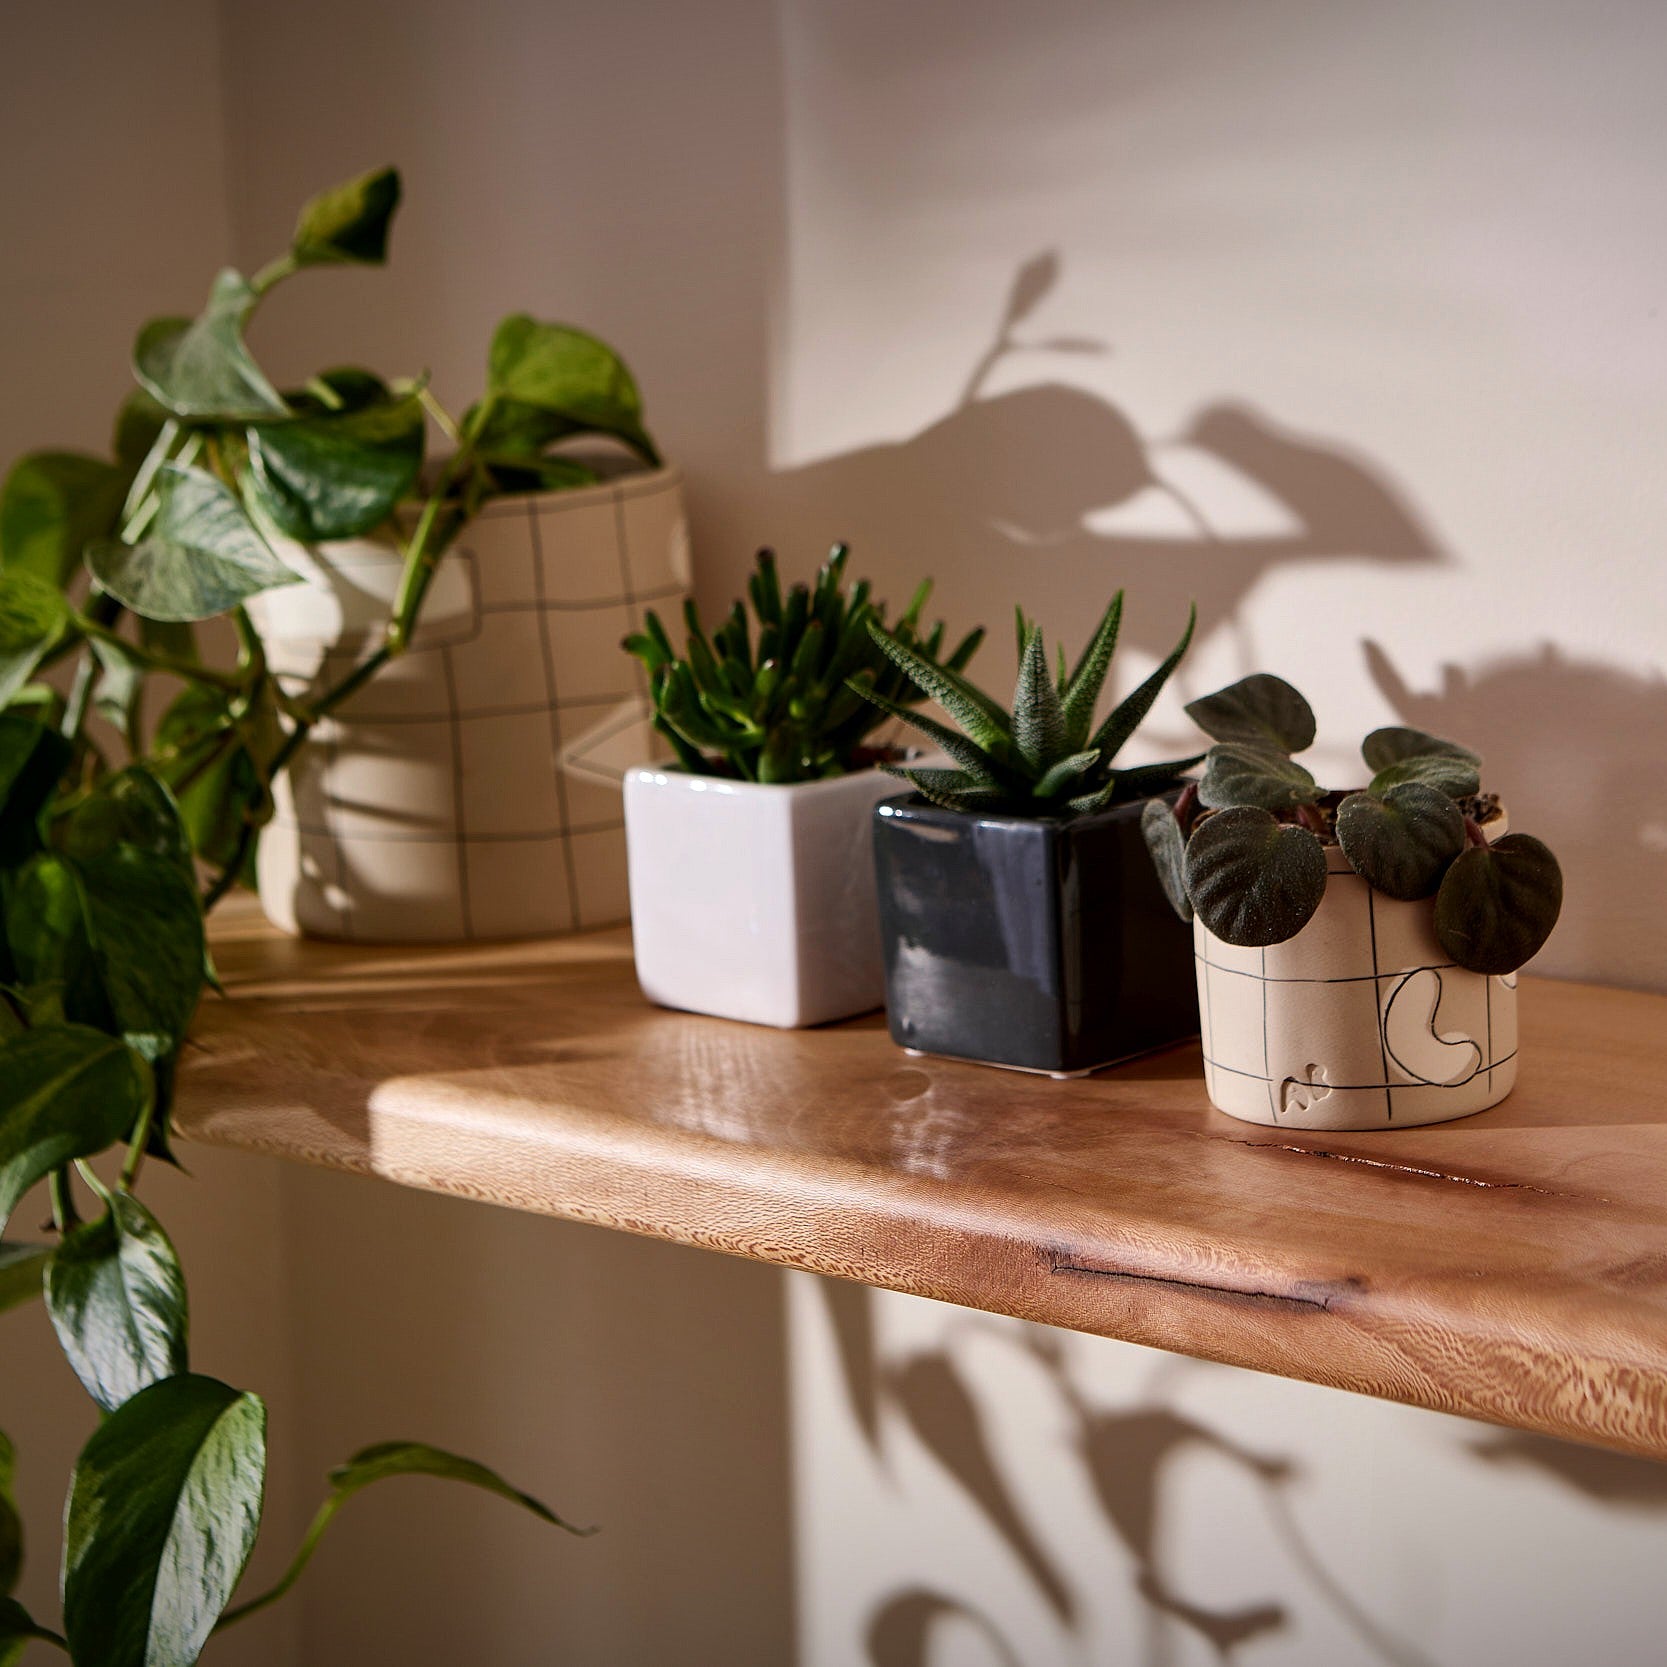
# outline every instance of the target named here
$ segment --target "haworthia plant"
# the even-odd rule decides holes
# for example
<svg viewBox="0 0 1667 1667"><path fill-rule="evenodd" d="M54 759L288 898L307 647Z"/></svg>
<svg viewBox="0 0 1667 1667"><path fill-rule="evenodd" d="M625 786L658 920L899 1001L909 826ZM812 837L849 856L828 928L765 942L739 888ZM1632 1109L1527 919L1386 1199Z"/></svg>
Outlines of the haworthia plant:
<svg viewBox="0 0 1667 1667"><path fill-rule="evenodd" d="M1020 669L1010 712L963 677L955 666L935 666L898 634L870 627L877 646L922 693L935 699L957 727L901 708L882 691L864 686L859 691L875 706L910 723L950 759L954 768L886 765L934 804L951 810L1042 817L1089 813L1170 787L1203 755L1117 770L1115 757L1143 720L1189 647L1197 617L1193 608L1177 645L1155 671L1096 726L1095 713L1113 660L1123 605L1123 591L1115 593L1074 667L1068 667L1062 647L1052 668L1041 628L1019 612L1016 619Z"/></svg>
<svg viewBox="0 0 1667 1667"><path fill-rule="evenodd" d="M1327 792L1291 755L1312 745L1317 731L1312 710L1300 692L1277 677L1258 673L1187 706L1188 713L1214 740L1201 781L1174 805L1148 805L1142 826L1166 893L1184 919L1196 916L1222 941L1245 947L1267 946L1295 937L1315 914L1326 889L1325 845L1334 845L1375 890L1402 901L1434 897L1433 924L1441 945L1457 964L1483 974L1509 974L1538 952L1562 908L1562 876L1554 855L1538 840L1521 832L1488 837L1499 802L1480 793L1480 756L1456 743L1401 725L1376 730L1361 744L1364 761L1373 774L1365 789Z"/></svg>
<svg viewBox="0 0 1667 1667"><path fill-rule="evenodd" d="M708 637L693 601L685 604L686 649L679 655L658 615L649 611L644 631L626 638L623 646L646 666L654 708L654 727L670 742L684 770L781 785L835 776L874 760L866 754L868 739L890 711L906 715L906 703L918 699L908 677L878 645L894 640L945 677L957 678L983 639L981 628L968 634L940 665L945 629L941 621L922 636L920 621L932 584L922 582L891 634L884 632L885 604L871 601L869 581L845 585L848 549L837 544L811 587L798 583L783 593L774 554L760 550L748 587L748 602L735 601L723 624Z"/></svg>

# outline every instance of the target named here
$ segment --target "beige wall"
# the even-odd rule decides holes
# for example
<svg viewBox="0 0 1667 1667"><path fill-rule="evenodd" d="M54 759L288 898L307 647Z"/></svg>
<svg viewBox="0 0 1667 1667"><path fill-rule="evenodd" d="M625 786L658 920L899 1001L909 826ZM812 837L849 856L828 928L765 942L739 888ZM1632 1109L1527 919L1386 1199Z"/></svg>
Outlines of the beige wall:
<svg viewBox="0 0 1667 1667"><path fill-rule="evenodd" d="M1003 623L1016 596L1069 636L1115 584L1128 583L1131 681L1199 600L1204 630L1181 695L1264 665L1302 683L1321 711L1323 761L1342 770L1359 732L1398 716L1476 742L1526 825L1565 857L1570 903L1544 969L1667 988L1667 708L1662 666L1667 231L1653 205L1664 130L1656 81L1667 17L1647 0L1229 4L716 0L707 6L226 1L190 9L168 31L102 6L100 31L35 21L40 50L7 54L10 221L42 232L0 253L10 388L0 447L96 438L133 320L192 300L222 251L250 264L278 246L302 197L351 170L397 160L409 189L388 274L326 273L275 302L257 344L279 370L359 356L389 371L429 366L444 399L471 398L492 321L517 307L583 322L618 342L640 374L656 433L689 470L702 591L726 598L760 540L804 567L837 535L893 593L930 570L953 617ZM448 1441L502 1465L605 1534L556 1542L498 1505L416 1485L356 1504L289 1619L260 1636L312 1667L370 1659L726 1663L814 1667L976 1667L987 1662L1279 1663L1653 1661L1667 1505L1660 1470L1278 1381L801 1280L679 1250L244 1161L202 1163L225 1192L199 1219L226 1248L197 1275L202 1346L291 1354L285 1464L303 1501L320 1470L358 1442L397 1433ZM45 1352L3 1396L68 1451ZM55 275L79 270L111 317L88 343ZM262 1294L261 1334L213 1306L220 1278ZM166 182L181 185L166 248L141 209ZM1002 308L1021 275L1031 310L1003 333ZM1183 733L1171 700L1153 744Z"/></svg>

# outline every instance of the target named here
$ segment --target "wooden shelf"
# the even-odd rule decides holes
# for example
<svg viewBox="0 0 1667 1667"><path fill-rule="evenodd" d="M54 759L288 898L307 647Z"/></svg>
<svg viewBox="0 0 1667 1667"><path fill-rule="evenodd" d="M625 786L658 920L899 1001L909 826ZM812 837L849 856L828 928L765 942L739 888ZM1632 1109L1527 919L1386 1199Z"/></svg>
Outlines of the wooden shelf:
<svg viewBox="0 0 1667 1667"><path fill-rule="evenodd" d="M214 949L231 998L206 1000L181 1084L176 1118L188 1138L384 1177L400 1183L613 1227L1658 1457L1667 1449L1667 997L1524 979L1521 1086L1500 1108L1462 1122L1389 1134L1305 1135L1239 1125L1207 1106L1194 1045L1077 1082L1057 1082L902 1055L877 1016L811 1032L783 1033L653 1009L637 993L624 931L532 944L413 950L326 945L282 939L244 908L217 924Z"/></svg>

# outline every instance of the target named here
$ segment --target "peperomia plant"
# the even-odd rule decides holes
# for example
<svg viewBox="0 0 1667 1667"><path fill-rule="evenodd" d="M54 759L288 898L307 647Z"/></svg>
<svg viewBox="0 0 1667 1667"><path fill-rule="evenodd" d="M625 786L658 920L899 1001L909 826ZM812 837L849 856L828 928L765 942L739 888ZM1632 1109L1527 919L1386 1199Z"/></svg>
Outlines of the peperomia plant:
<svg viewBox="0 0 1667 1667"><path fill-rule="evenodd" d="M885 605L871 601L869 581L844 584L849 549L836 544L812 588L798 582L783 594L773 552L761 549L747 589L757 640L741 600L708 640L694 602L685 602L686 651L678 656L658 615L648 612L645 630L627 638L623 646L647 668L656 730L668 739L684 770L776 785L836 776L877 760L865 747L872 732L912 697L909 679L875 645L883 638ZM932 587L922 582L895 628L896 640L927 664L937 666L946 628L940 621L922 638L919 621ZM978 648L984 633L979 628L965 636L940 669L956 677ZM883 711L864 703L868 693Z"/></svg>
<svg viewBox="0 0 1667 1667"><path fill-rule="evenodd" d="M1018 610L1016 621L1020 666L1011 713L951 668L933 665L899 635L871 626L873 638L885 655L925 694L935 698L960 729L903 708L878 689L852 684L873 705L915 726L953 761L955 768L885 765L933 803L952 810L1043 817L1089 813L1172 786L1203 755L1116 771L1114 758L1144 719L1189 646L1196 621L1194 608L1179 642L1158 668L1095 728L1094 714L1114 656L1123 603L1121 590L1114 595L1074 668L1068 668L1062 646L1052 672L1041 629Z"/></svg>
<svg viewBox="0 0 1667 1667"><path fill-rule="evenodd" d="M243 340L248 319L277 284L310 267L381 263L400 182L386 169L318 197L303 210L289 249L250 278L223 271L198 318L157 320L140 331L133 357L139 389L121 409L111 461L51 451L20 459L0 492L0 1311L42 1298L66 1356L101 1415L71 1477L64 1526L61 1632L28 1615L14 1596L23 1550L8 1441L0 1435L0 1665L32 1638L58 1646L82 1667L185 1667L216 1631L283 1595L345 1499L371 1483L401 1473L449 1477L498 1492L555 1524L557 1517L479 1464L417 1443L367 1448L330 1476L330 1491L288 1574L270 1591L227 1611L259 1526L266 1460L262 1401L192 1369L184 1275L165 1231L135 1193L148 1160L169 1161L169 1107L175 1068L210 968L204 914L245 873L278 776L316 723L408 645L439 556L478 504L498 492L555 489L596 478L587 465L553 448L576 435L607 436L652 463L636 385L612 351L582 332L516 315L494 335L484 396L454 423L420 379L388 382L362 369L332 369L285 393L266 377ZM340 682L300 699L277 685L244 602L264 589L296 581L284 542L346 538L393 521L403 536L403 576L380 641ZM231 665L203 659L192 625L229 614L239 647ZM44 1181L51 1211L44 1240L5 1237L25 1195ZM419 496L428 417L449 435L453 448ZM156 722L144 696L155 673L185 685ZM95 711L111 723L114 739L89 729Z"/></svg>
<svg viewBox="0 0 1667 1667"><path fill-rule="evenodd" d="M1560 913L1563 880L1556 859L1544 843L1524 833L1488 834L1500 802L1480 789L1480 757L1463 746L1408 727L1386 727L1368 734L1361 751L1372 776L1363 790L1327 792L1292 755L1313 745L1317 727L1309 703L1281 678L1258 673L1187 706L1187 713L1214 739L1202 778L1173 807L1155 802L1143 814L1143 830L1167 894L1184 920L1196 915L1215 936L1230 944L1253 948L1283 942L1298 934L1318 909L1327 885L1326 845L1336 845L1358 875L1387 897L1408 901L1434 897L1434 927L1442 947L1459 966L1484 974L1509 974L1530 959L1546 941Z"/></svg>

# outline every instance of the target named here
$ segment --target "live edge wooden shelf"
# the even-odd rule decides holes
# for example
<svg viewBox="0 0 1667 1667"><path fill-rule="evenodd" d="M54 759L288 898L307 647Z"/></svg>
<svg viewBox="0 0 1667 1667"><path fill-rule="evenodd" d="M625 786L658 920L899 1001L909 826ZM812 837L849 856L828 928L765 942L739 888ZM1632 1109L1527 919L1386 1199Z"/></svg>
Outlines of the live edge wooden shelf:
<svg viewBox="0 0 1667 1667"><path fill-rule="evenodd" d="M793 1034L657 1010L639 996L623 930L527 944L413 950L326 945L283 939L244 909L217 926L214 952L231 996L204 1002L177 1103L185 1136L695 1245L1662 1458L1667 1441L1667 997L1524 979L1521 1084L1502 1107L1459 1123L1387 1134L1309 1135L1237 1124L1207 1106L1194 1044L1071 1083L904 1056L876 1017Z"/></svg>

